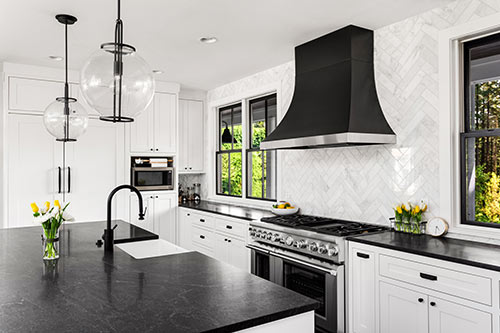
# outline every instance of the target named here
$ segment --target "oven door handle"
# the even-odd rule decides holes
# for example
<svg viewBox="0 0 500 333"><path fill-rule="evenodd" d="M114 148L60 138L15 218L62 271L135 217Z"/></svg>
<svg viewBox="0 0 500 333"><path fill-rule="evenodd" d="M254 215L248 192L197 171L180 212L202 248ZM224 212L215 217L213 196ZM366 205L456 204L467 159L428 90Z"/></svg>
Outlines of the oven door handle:
<svg viewBox="0 0 500 333"><path fill-rule="evenodd" d="M301 260L278 253L252 246L253 245L247 245L246 247L253 250L266 253L267 254L275 256L279 258L293 262L307 267L312 268L331 275L333 276L337 276L337 271L334 269L330 269L313 264L305 262Z"/></svg>

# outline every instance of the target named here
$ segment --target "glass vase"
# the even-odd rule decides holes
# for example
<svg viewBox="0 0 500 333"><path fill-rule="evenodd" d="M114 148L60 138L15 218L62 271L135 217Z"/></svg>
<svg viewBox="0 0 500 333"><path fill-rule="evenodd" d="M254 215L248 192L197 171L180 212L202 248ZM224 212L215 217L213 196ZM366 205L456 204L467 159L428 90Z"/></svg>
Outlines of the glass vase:
<svg viewBox="0 0 500 333"><path fill-rule="evenodd" d="M55 260L59 258L60 249L59 238L59 229L54 231L44 232L42 235L42 250L43 260Z"/></svg>

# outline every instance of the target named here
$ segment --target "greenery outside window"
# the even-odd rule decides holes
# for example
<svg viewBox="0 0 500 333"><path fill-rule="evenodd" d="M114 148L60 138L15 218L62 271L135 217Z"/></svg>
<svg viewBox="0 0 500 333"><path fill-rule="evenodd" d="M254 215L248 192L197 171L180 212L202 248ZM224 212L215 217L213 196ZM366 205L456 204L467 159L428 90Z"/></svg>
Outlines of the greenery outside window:
<svg viewBox="0 0 500 333"><path fill-rule="evenodd" d="M242 125L242 111L241 102L230 106L219 109L219 120L218 129L219 137L218 150L216 154L217 194L222 195L238 197L242 197L242 144L243 140Z"/></svg>
<svg viewBox="0 0 500 333"><path fill-rule="evenodd" d="M247 169L246 167L247 180L246 193L248 198L270 200L276 200L276 150L260 150L260 143L276 128L277 122L277 101L276 94L271 95L255 99L249 101L249 135L248 146L246 153Z"/></svg>
<svg viewBox="0 0 500 333"><path fill-rule="evenodd" d="M461 156L461 207L462 223L490 227L500 227L500 69L500 33L464 43L464 131L460 134Z"/></svg>

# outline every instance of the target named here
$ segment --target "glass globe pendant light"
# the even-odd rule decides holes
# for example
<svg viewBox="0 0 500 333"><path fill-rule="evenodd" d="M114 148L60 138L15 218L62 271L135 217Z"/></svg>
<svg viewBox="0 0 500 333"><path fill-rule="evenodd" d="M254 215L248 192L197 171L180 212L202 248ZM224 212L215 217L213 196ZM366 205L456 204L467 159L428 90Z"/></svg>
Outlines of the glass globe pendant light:
<svg viewBox="0 0 500 333"><path fill-rule="evenodd" d="M78 103L76 99L69 96L68 71L68 55L67 30L68 26L73 24L78 20L73 16L64 14L60 14L55 16L59 22L65 26L65 74L64 97L57 97L56 100L47 107L44 113L44 124L49 133L55 137L57 141L68 142L74 141L85 132L88 125L88 115L85 109Z"/></svg>
<svg viewBox="0 0 500 333"><path fill-rule="evenodd" d="M80 82L83 95L88 104L101 114L100 120L115 122L133 122L135 116L147 108L153 99L155 83L152 71L148 65L137 53L135 47L123 43L123 23L121 19L121 1L118 0L117 20L115 26L115 37L114 42L105 43L101 45L99 50L94 53L82 68Z"/></svg>

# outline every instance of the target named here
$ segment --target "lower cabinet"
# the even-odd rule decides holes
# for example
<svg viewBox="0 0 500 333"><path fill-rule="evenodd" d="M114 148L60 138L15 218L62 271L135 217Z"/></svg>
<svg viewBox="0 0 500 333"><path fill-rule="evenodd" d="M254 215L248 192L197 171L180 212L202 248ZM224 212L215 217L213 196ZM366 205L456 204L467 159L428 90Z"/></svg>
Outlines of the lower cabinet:
<svg viewBox="0 0 500 333"><path fill-rule="evenodd" d="M234 266L246 271L250 271L250 252L246 247L246 241L248 226L248 221L223 217L190 209L183 208L179 208L178 221L178 234L179 246L188 249L197 251Z"/></svg>
<svg viewBox="0 0 500 333"><path fill-rule="evenodd" d="M500 311L499 297L500 291L500 273L450 262L353 242L349 242L349 250L347 266L348 276L347 280L348 332L359 333L500 333L498 318Z"/></svg>
<svg viewBox="0 0 500 333"><path fill-rule="evenodd" d="M133 224L157 234L163 239L173 243L177 243L176 219L175 210L177 201L177 197L175 193L167 193L157 192L159 193L142 192L144 208L146 209L146 214L144 220L138 220L138 198L134 193L130 194L129 217L129 221Z"/></svg>

